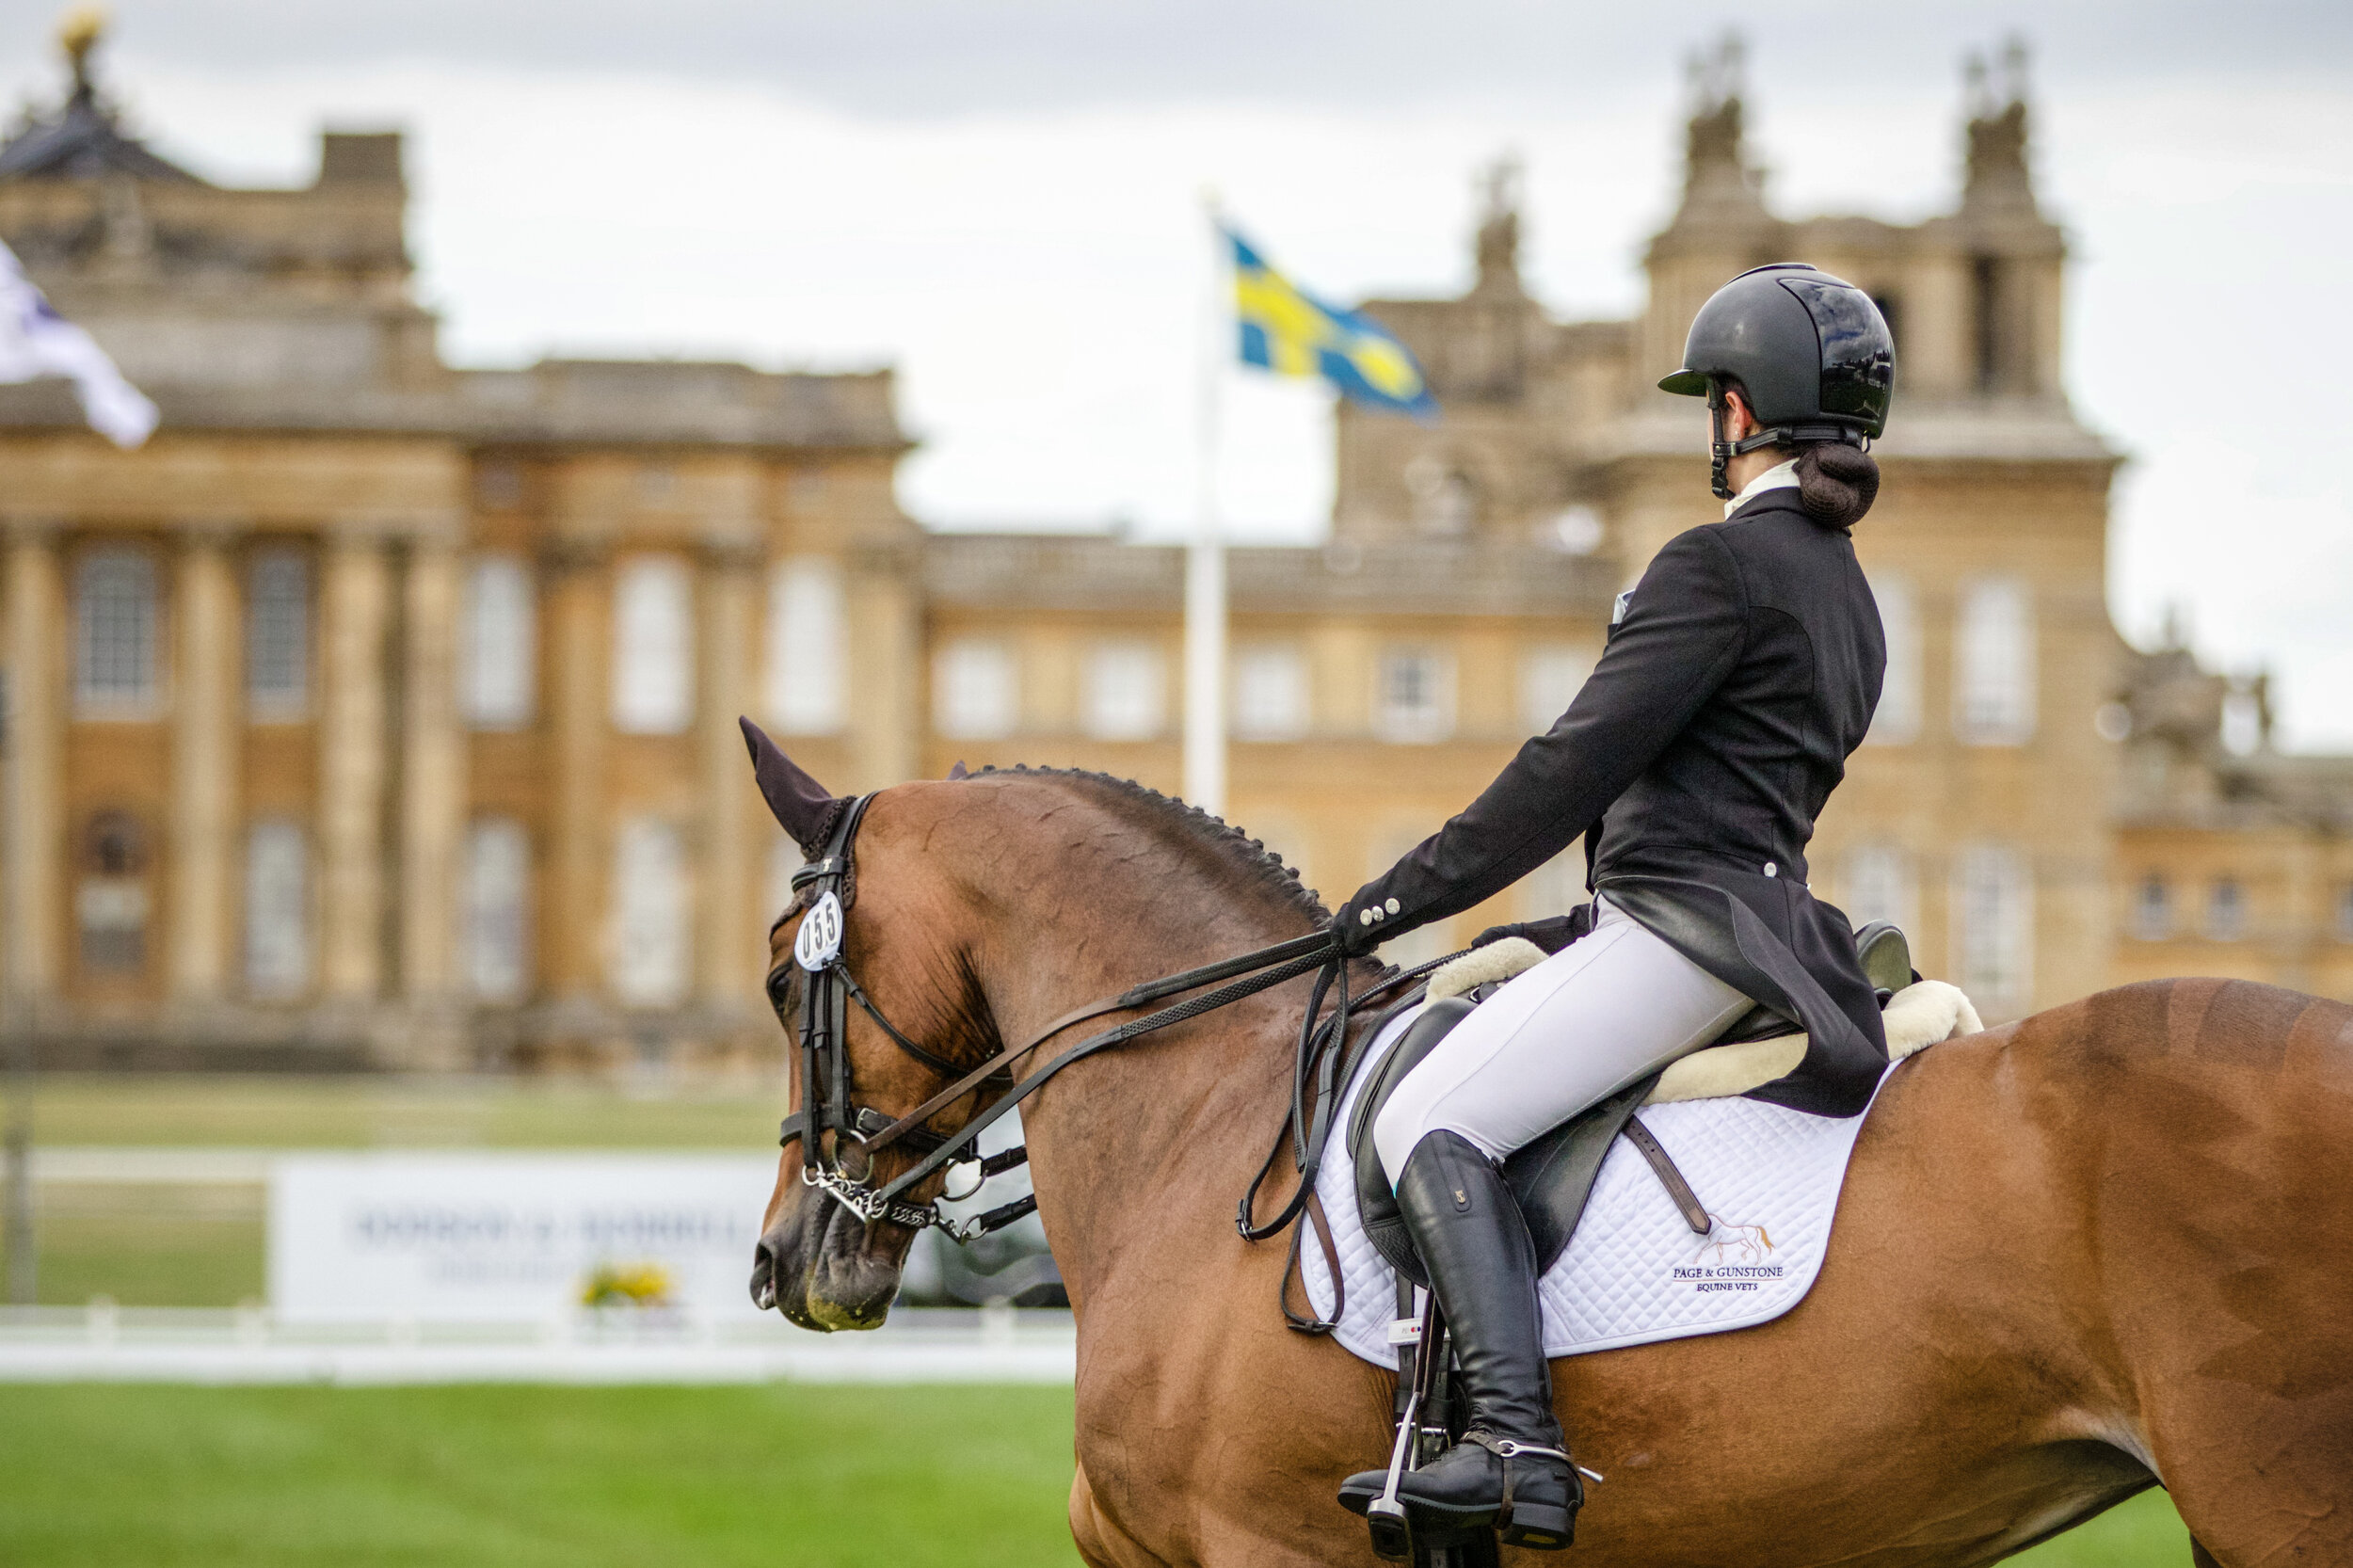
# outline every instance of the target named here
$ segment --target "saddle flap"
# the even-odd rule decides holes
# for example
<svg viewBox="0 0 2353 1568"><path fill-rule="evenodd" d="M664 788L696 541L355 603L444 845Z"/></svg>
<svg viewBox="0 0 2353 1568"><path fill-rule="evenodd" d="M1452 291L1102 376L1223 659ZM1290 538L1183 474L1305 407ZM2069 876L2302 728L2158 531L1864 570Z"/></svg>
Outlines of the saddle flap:
<svg viewBox="0 0 2353 1568"><path fill-rule="evenodd" d="M1348 1131L1348 1144L1355 1172L1359 1212L1369 1240L1392 1268L1425 1288L1428 1283L1403 1225L1395 1197L1373 1144L1372 1128L1380 1109L1407 1073L1421 1062L1445 1035L1473 1011L1473 1001L1456 996L1429 1003L1382 1058L1368 1070L1370 1076L1354 1107Z"/></svg>
<svg viewBox="0 0 2353 1568"><path fill-rule="evenodd" d="M1604 1100L1509 1156L1502 1166L1504 1177L1519 1204L1529 1231L1540 1273L1549 1269L1566 1249L1582 1216L1604 1160L1657 1080L1656 1073Z"/></svg>

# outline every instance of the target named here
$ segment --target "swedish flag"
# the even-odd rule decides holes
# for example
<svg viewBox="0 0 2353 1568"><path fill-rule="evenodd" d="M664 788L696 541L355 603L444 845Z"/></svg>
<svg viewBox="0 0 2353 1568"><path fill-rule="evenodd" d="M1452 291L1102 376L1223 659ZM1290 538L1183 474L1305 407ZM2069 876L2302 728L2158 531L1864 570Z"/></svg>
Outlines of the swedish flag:
<svg viewBox="0 0 2353 1568"><path fill-rule="evenodd" d="M1352 400L1428 419L1439 408L1415 359L1385 327L1360 312L1337 308L1313 297L1273 268L1244 238L1228 227L1224 232L1232 248L1241 360L1289 376L1321 375Z"/></svg>

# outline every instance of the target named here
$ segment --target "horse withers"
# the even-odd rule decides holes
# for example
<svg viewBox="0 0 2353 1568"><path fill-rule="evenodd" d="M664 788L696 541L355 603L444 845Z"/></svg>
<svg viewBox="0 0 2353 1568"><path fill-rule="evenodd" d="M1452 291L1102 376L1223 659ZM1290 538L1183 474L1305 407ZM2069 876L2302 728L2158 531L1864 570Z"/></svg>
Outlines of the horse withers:
<svg viewBox="0 0 2353 1568"><path fill-rule="evenodd" d="M2189 980L2132 985L1932 1048L1894 1072L1859 1139L1830 1253L1808 1298L1766 1326L1556 1361L1555 1397L1580 1460L1606 1476L1580 1518L1577 1552L1609 1565L1963 1565L1995 1561L2153 1484L2169 1487L2207 1564L2353 1563L2353 1009L2251 983ZM1088 1059L1042 1087L1023 1108L1038 1204L1078 1320L1073 1536L1094 1565L1369 1562L1363 1526L1335 1502L1336 1481L1385 1455L1395 1380L1325 1339L1288 1332L1274 1306L1286 1249L1239 1240L1233 1204L1286 1112L1304 980ZM1090 774L1015 771L890 788L873 798L858 836L843 953L884 1016L945 1064L976 1064L1082 1004L1154 976L1312 932L1328 917L1294 876L1235 830L1138 786ZM789 1145L764 1218L754 1291L805 1328L872 1328L885 1320L913 1229L888 1218L869 1223L803 1177L803 1152ZM845 1055L856 1102L897 1117L952 1081L852 1014ZM763 793L805 846L840 805L778 755L762 772ZM952 1132L991 1097L985 1087L931 1118ZM799 905L771 934L778 968L789 975ZM878 1179L914 1163L903 1146L876 1156Z"/></svg>

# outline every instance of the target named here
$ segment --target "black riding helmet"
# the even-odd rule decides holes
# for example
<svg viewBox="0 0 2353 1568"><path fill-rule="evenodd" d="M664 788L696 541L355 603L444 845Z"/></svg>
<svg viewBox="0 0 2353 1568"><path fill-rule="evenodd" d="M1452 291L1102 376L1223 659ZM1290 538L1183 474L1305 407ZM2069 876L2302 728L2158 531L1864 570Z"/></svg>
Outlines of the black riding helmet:
<svg viewBox="0 0 2353 1568"><path fill-rule="evenodd" d="M1875 302L1860 289L1806 264L1783 262L1744 271L1713 294L1692 321L1682 368L1657 383L1666 392L1706 397L1716 415L1710 485L1719 498L1731 498L1724 472L1732 456L1765 446L1836 441L1864 448L1883 432L1896 373L1892 335ZM1737 383L1763 428L1736 444L1721 437L1722 390Z"/></svg>

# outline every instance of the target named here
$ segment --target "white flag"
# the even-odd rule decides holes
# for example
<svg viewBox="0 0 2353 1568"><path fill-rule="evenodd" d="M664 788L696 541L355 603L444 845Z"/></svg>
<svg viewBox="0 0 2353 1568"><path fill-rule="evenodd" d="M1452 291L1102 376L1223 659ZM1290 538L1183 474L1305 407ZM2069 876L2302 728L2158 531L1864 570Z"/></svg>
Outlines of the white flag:
<svg viewBox="0 0 2353 1568"><path fill-rule="evenodd" d="M142 444L159 422L156 406L125 379L111 360L84 328L64 320L24 274L13 252L0 243L0 382L24 382L47 376L71 377L90 425L120 447L133 448Z"/></svg>

